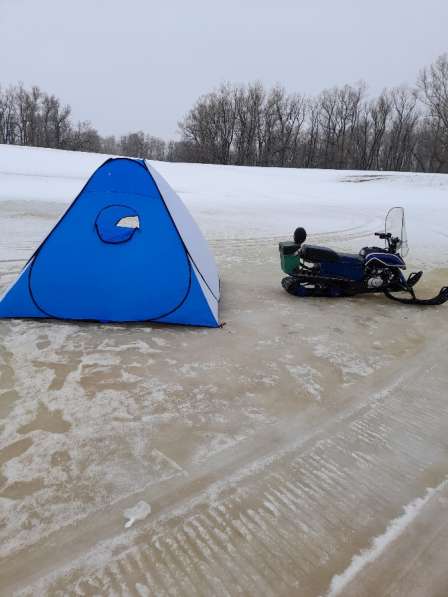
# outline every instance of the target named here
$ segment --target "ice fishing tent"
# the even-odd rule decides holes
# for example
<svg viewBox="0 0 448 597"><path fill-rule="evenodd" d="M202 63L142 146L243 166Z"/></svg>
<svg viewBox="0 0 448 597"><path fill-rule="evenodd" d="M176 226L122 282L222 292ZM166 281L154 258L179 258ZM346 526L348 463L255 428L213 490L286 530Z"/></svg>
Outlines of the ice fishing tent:
<svg viewBox="0 0 448 597"><path fill-rule="evenodd" d="M179 197L156 170L146 161L123 158L108 159L97 169L68 209L28 262L17 280L0 301L0 317L56 318L70 320L92 320L106 322L148 321L218 327L219 278L213 256L200 230Z"/></svg>

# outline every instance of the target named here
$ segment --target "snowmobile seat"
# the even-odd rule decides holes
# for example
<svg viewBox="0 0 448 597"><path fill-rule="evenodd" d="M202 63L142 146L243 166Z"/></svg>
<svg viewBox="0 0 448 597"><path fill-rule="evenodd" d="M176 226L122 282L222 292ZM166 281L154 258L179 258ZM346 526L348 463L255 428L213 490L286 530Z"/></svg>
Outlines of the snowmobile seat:
<svg viewBox="0 0 448 597"><path fill-rule="evenodd" d="M318 246L312 245L303 245L300 251L300 254L303 260L313 263L334 262L339 261L338 253L332 250L325 247Z"/></svg>
<svg viewBox="0 0 448 597"><path fill-rule="evenodd" d="M362 279L364 270L364 258L356 254L340 253L324 247L309 245L303 245L300 251L301 258L305 261L319 264L319 271L321 276L328 277L346 278L353 280L358 280Z"/></svg>

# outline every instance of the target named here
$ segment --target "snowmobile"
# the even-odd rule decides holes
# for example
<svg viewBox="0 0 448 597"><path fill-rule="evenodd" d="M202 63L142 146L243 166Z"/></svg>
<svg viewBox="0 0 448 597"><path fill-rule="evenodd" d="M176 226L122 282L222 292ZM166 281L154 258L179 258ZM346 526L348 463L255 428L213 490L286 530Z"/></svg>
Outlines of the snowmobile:
<svg viewBox="0 0 448 597"><path fill-rule="evenodd" d="M290 294L301 297L336 297L372 293L382 293L388 298L405 304L426 305L440 305L448 301L448 287L443 287L437 296L430 299L420 299L416 297L414 287L422 277L423 271L414 272L405 278L406 265L404 259L408 253L408 246L405 223L404 211L403 207L392 207L386 215L384 231L376 232L375 236L384 241L384 248L375 246L362 248L359 254L340 253L326 247L304 244L307 235L305 229L300 227L295 230L293 242L280 242L279 246L282 270L288 275L282 281L283 288Z"/></svg>

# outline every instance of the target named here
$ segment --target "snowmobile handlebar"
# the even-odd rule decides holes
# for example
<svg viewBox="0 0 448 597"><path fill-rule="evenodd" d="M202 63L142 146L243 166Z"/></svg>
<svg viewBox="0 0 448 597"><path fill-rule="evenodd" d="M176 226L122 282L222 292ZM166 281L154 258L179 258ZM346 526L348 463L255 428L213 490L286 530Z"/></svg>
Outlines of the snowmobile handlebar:
<svg viewBox="0 0 448 597"><path fill-rule="evenodd" d="M388 251L392 253L396 253L398 249L401 245L401 240L397 237L393 237L391 233L390 232L384 233L386 232L376 232L375 235L382 239L386 241L388 246Z"/></svg>

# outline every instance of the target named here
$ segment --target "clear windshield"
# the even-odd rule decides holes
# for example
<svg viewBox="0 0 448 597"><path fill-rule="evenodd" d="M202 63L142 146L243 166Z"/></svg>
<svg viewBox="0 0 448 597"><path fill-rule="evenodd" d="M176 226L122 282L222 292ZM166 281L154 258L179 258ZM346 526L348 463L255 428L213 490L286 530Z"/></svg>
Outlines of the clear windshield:
<svg viewBox="0 0 448 597"><path fill-rule="evenodd" d="M406 229L404 209L401 207L392 207L386 215L385 226L385 233L391 233L392 237L399 239L397 250L402 257L406 257L409 251Z"/></svg>

